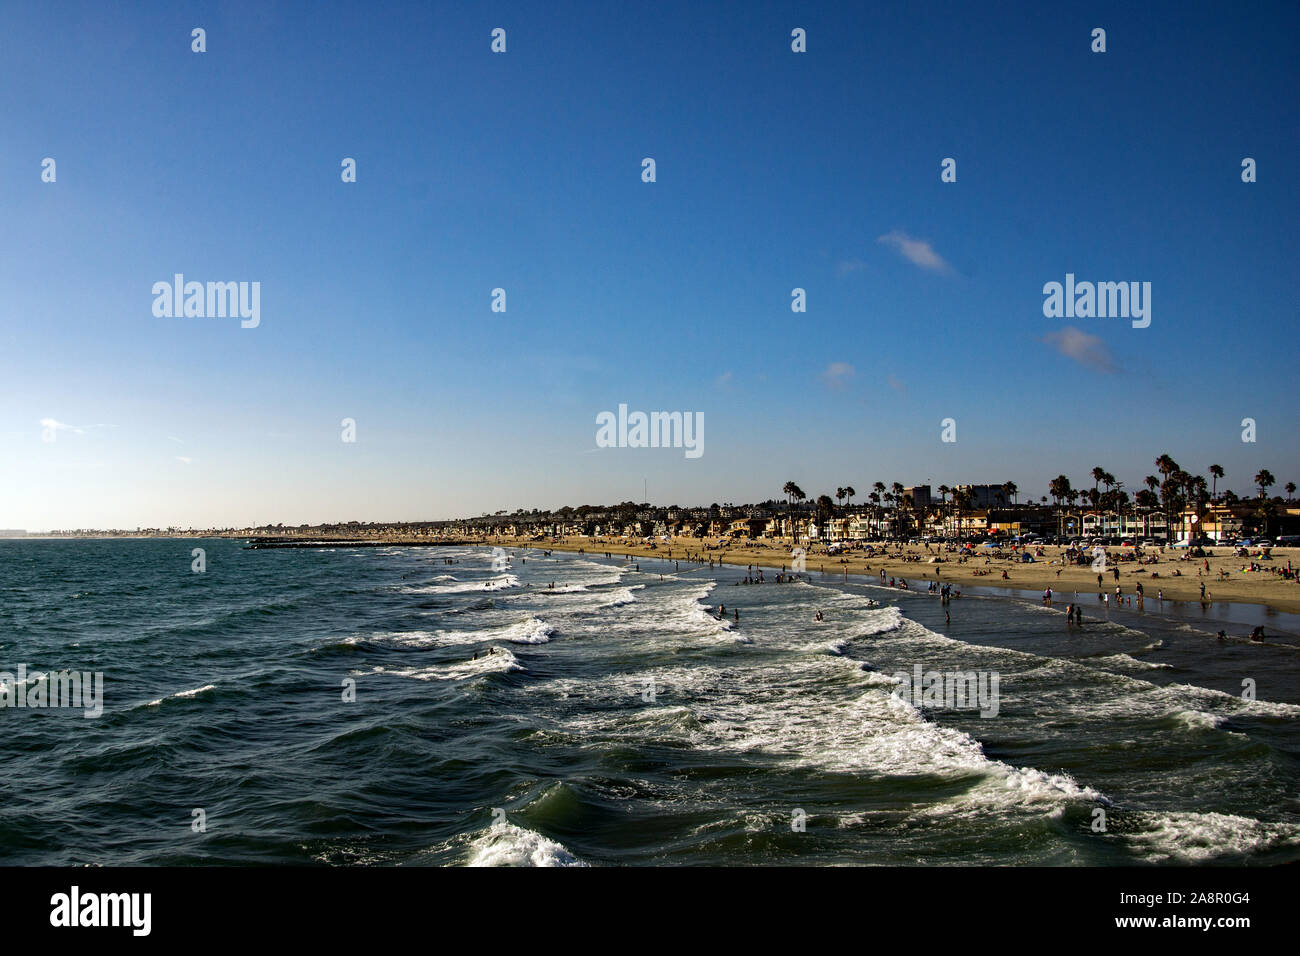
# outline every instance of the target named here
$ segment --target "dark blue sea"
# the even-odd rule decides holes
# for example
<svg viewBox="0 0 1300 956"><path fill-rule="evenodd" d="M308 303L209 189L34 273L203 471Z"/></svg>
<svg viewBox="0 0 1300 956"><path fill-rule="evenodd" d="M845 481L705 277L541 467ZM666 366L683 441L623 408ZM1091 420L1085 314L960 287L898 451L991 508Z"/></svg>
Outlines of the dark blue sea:
<svg viewBox="0 0 1300 956"><path fill-rule="evenodd" d="M1045 608L1036 595L968 591L946 608L930 593L905 593L819 574L793 583L741 584L746 569L511 550L507 561L484 547L245 550L239 540L0 540L0 670L12 674L9 701L63 670L103 674L102 714L42 706L0 708L0 864L754 865L1277 864L1300 859L1300 642L1296 618L1253 608L1149 602L1139 611L1085 604L1084 628L1066 626L1063 601ZM998 675L997 714L900 695L898 672ZM1262 647L1243 639L1257 622L1270 636ZM206 570L192 571L192 548L206 550Z"/></svg>

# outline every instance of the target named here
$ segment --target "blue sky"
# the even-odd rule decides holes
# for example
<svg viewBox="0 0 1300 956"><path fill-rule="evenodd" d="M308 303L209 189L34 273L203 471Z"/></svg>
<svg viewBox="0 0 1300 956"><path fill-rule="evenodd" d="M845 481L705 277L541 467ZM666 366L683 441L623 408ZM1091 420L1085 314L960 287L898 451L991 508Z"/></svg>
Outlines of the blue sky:
<svg viewBox="0 0 1300 956"><path fill-rule="evenodd" d="M192 526L425 518L643 497L664 505L764 499L792 478L814 496L842 484L1015 481L1035 497L1062 471L1081 486L1098 463L1135 489L1163 451L1195 473L1218 461L1240 494L1260 467L1300 481L1295 285L1300 201L1295 4L1064 5L878 4L100 4L12 7L0 32L0 410L0 528ZM691 461L678 449L595 448L596 414L619 407L704 413L704 456ZM1042 286L1070 272L1082 280L1151 282L1152 321L1044 318ZM261 326L220 318L155 318L151 286L181 272L194 281L260 281ZM1062 353L1049 337L1074 326L1113 366ZM357 159L357 183L340 182L342 157ZM957 183L940 183L942 158L957 159ZM507 53L489 51L492 28L507 29ZM792 288L807 289L807 313L790 312ZM191 28L207 30L207 53L191 53ZM494 287L507 289L507 313L489 311ZM790 51L792 28L806 29L808 53ZM1258 183L1241 182L1240 162L1257 160ZM1089 51L1096 26L1107 29L1107 53ZM642 157L656 159L657 182L641 182ZM42 158L57 160L57 182L41 182ZM1241 442L1242 418L1257 420L1257 442ZM957 420L957 442L939 441L945 417ZM922 241L910 260L890 235ZM339 440L346 417L357 420L357 442ZM70 426L43 442L42 419Z"/></svg>

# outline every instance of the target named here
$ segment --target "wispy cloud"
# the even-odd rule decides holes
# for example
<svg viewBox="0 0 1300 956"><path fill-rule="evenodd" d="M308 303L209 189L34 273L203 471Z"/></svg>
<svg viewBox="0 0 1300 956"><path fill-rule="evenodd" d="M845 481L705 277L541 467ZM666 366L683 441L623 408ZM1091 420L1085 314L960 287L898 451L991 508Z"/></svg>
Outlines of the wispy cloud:
<svg viewBox="0 0 1300 956"><path fill-rule="evenodd" d="M839 260L836 264L836 271L838 275L842 276L869 269L867 262L857 258Z"/></svg>
<svg viewBox="0 0 1300 956"><path fill-rule="evenodd" d="M167 436L168 440L175 442L179 444L186 444L183 440L177 437L173 436Z"/></svg>
<svg viewBox="0 0 1300 956"><path fill-rule="evenodd" d="M177 460L187 465L191 464L193 460L192 458L185 456L176 456L176 460Z"/></svg>
<svg viewBox="0 0 1300 956"><path fill-rule="evenodd" d="M725 389L731 386L734 377L732 371L728 370L716 377L715 382L716 387Z"/></svg>
<svg viewBox="0 0 1300 956"><path fill-rule="evenodd" d="M1118 368L1108 348L1103 340L1072 326L1066 326L1059 331L1048 334L1041 340L1051 345L1061 354L1087 367L1106 374L1114 373Z"/></svg>
<svg viewBox="0 0 1300 956"><path fill-rule="evenodd" d="M896 230L879 237L877 241L890 246L906 259L921 268L940 273L949 273L953 271L949 263L935 251L929 241L914 238L901 231Z"/></svg>
<svg viewBox="0 0 1300 956"><path fill-rule="evenodd" d="M83 428L62 423L53 418L44 418L39 421L40 426L45 430L54 432L69 431L78 434L84 434Z"/></svg>
<svg viewBox="0 0 1300 956"><path fill-rule="evenodd" d="M842 390L855 374L855 369L851 364L843 362L831 362L822 373L822 378L828 387L837 390Z"/></svg>
<svg viewBox="0 0 1300 956"><path fill-rule="evenodd" d="M887 378L887 384L896 391L902 394L907 394L907 385L891 373Z"/></svg>
<svg viewBox="0 0 1300 956"><path fill-rule="evenodd" d="M41 419L39 423L44 430L55 433L66 431L76 434L84 434L89 430L99 428L110 428L115 426L107 424L98 424L79 426L63 423L54 418L50 417Z"/></svg>

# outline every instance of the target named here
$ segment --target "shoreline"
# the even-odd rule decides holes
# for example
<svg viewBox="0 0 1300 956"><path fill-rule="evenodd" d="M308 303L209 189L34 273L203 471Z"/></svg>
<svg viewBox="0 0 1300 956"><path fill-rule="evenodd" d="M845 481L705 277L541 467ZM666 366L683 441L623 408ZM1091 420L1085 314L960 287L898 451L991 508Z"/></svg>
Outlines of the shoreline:
<svg viewBox="0 0 1300 956"><path fill-rule="evenodd" d="M969 588L984 588L996 593L1039 592L1050 586L1055 594L1096 598L1097 593L1114 594L1115 581L1108 567L1101 590L1097 588L1096 573L1089 567L1062 567L1048 563L1054 554L1028 564L1014 563L1005 558L989 558L987 564L977 555L964 565L952 560L929 564L891 555L865 556L857 552L844 556L808 554L806 571L841 577L846 570L850 579L876 577L883 568L887 577L908 579L909 591L925 593L924 582L936 580ZM1219 580L1212 575L1227 564L1249 563L1249 559L1231 558L1226 547L1212 550L1210 576L1188 574L1154 579L1133 561L1111 566L1121 568L1120 584L1126 597L1135 596L1135 585L1141 580L1146 600L1159 601L1158 593L1164 591L1163 601L1210 607L1221 604L1262 606L1281 613L1300 615L1300 583L1263 572L1241 589L1233 579ZM774 553L772 548L737 547L701 552L677 543L661 544L652 550L647 544L629 544L570 538L533 542L503 536L455 542L459 545L498 546L523 550L557 550L598 555L610 554L684 561L687 554L704 554L706 568L710 557L717 563L743 567L751 565L775 569L789 569L790 553L784 549ZM1183 561L1173 557L1156 566L1167 570L1176 565L1195 570L1202 559ZM910 545L900 550L906 556L927 556L924 546ZM1274 564L1284 566L1289 554L1274 558ZM1206 584L1206 600L1200 600L1200 583ZM1009 578L990 572L1007 570Z"/></svg>
<svg viewBox="0 0 1300 956"><path fill-rule="evenodd" d="M935 546L903 545L869 556L856 551L843 556L809 552L805 572L862 579L884 575L909 580L909 592L926 591L923 583L936 580L1005 595L1041 594L1048 586L1063 599L1068 593L1095 598L1100 593L1112 595L1118 582L1125 598L1136 596L1136 583L1143 583L1146 600L1180 602L1190 606L1247 605L1300 616L1300 583L1263 570L1241 575L1239 568L1257 559L1234 557L1229 546L1212 547L1207 559L1185 559L1172 549L1158 554L1159 564L1150 566L1133 561L1109 562L1100 589L1092 567L1059 564L1063 549L1052 545L1033 563L1012 562L1007 556L976 553L963 564ZM444 537L390 536L352 540L291 537L283 539L239 535L187 536L32 536L5 540L160 540L177 541L220 540L244 541L246 550L302 550L359 547L504 547L523 551L551 550L598 555L606 554L683 561L689 554L719 563L739 567L750 565L771 569L789 569L791 556L788 544L775 539L707 550L703 539L650 544L571 537L535 541L509 536L450 536ZM1300 549L1275 547L1269 567L1295 566ZM1206 585L1205 600L1201 600L1200 585ZM1114 568L1120 568L1120 580L1113 578Z"/></svg>

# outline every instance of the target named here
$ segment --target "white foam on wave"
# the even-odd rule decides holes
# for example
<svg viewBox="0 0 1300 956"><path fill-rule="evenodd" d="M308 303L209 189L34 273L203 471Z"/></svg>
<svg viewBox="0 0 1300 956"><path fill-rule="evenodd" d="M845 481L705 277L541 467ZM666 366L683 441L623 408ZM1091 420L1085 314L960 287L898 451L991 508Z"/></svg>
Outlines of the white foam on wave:
<svg viewBox="0 0 1300 956"><path fill-rule="evenodd" d="M369 673L404 677L425 681L460 681L492 673L518 672L527 670L507 648L496 648L494 653L480 653L477 658L449 665L431 665L423 667L389 668L379 665L375 666Z"/></svg>
<svg viewBox="0 0 1300 956"><path fill-rule="evenodd" d="M597 605L598 608L623 606L634 603L637 599L633 591L644 589L644 583L627 587L621 588L615 591L609 592L611 599Z"/></svg>
<svg viewBox="0 0 1300 956"><path fill-rule="evenodd" d="M926 720L914 706L891 693L895 682L891 676L859 669L856 662L821 654L743 665L684 665L594 681L560 680L541 682L529 691L585 698L610 704L556 717L560 730L598 746L602 739L634 744L651 739L706 751L743 753L780 762L792 768L815 768L822 771L972 780L961 795L929 809L932 813L975 812L991 807L1061 813L1068 801L1108 801L1100 792L1081 785L1067 774L1048 774L1032 768L1018 768L987 758L980 743L967 733ZM650 679L656 681L654 704L647 704L641 694Z"/></svg>
<svg viewBox="0 0 1300 956"><path fill-rule="evenodd" d="M540 644L548 642L556 629L550 622L536 616L531 616L504 626L487 627L477 630L418 630L380 633L367 636L365 640L386 646L418 648L482 644L489 641L502 640L518 644ZM360 638L348 638L348 643L353 643Z"/></svg>
<svg viewBox="0 0 1300 956"><path fill-rule="evenodd" d="M213 684L209 684L196 688L175 693L149 702L147 706L160 706L165 700L174 699L184 699L193 698L205 693L215 690L217 685Z"/></svg>
<svg viewBox="0 0 1300 956"><path fill-rule="evenodd" d="M1117 667L1135 670L1146 670L1173 669L1169 663L1145 661L1135 658L1125 653L1119 653L1111 655L1086 659L1089 663L1103 667Z"/></svg>
<svg viewBox="0 0 1300 956"><path fill-rule="evenodd" d="M469 858L465 865L476 867L511 866L522 867L560 867L587 866L562 845L536 832L506 822L497 824L484 831L471 842Z"/></svg>
<svg viewBox="0 0 1300 956"><path fill-rule="evenodd" d="M1174 713L1174 718L1189 728L1199 730L1211 730L1220 728L1226 722L1225 718L1197 710L1181 710Z"/></svg>
<svg viewBox="0 0 1300 956"><path fill-rule="evenodd" d="M401 589L402 593L413 594L450 594L506 590L520 587L520 579L514 574L502 574L490 579L479 581L461 581L453 579L454 583L445 583L434 585L405 587Z"/></svg>
<svg viewBox="0 0 1300 956"><path fill-rule="evenodd" d="M515 643L528 644L539 644L548 643L555 629L553 625L543 619L533 616L526 620L510 626L498 634L501 638Z"/></svg>
<svg viewBox="0 0 1300 956"><path fill-rule="evenodd" d="M1247 856L1282 847L1300 845L1300 827L1293 824L1264 822L1253 818L1221 813L1174 812L1162 813L1142 811L1131 816L1142 827L1138 831L1122 834L1122 838L1139 850L1148 862L1171 862L1187 864L1207 863L1224 857L1240 855Z"/></svg>

